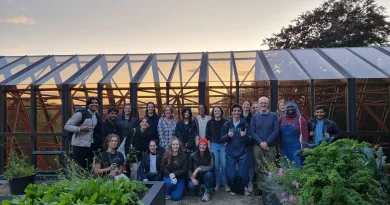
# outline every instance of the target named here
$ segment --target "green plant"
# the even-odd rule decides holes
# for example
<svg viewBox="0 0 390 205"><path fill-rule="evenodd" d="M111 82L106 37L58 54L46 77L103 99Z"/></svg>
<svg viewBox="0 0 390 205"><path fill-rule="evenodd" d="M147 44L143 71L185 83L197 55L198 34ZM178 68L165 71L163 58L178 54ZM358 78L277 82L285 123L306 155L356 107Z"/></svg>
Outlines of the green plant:
<svg viewBox="0 0 390 205"><path fill-rule="evenodd" d="M21 177L34 175L36 172L36 168L35 170L34 165L30 165L28 162L28 157L21 153L19 157L16 151L12 150L9 157L9 164L5 167L8 169L4 172L4 176L7 180L11 180L16 177Z"/></svg>
<svg viewBox="0 0 390 205"><path fill-rule="evenodd" d="M135 148L135 146L134 148L131 144L129 148L129 153L127 155L127 160L130 162L135 162L137 159L137 152Z"/></svg>
<svg viewBox="0 0 390 205"><path fill-rule="evenodd" d="M305 204L344 204L386 204L387 195L380 182L382 168L377 166L376 159L380 158L381 154L380 150L376 151L369 147L368 143L359 143L355 141L346 139L342 139L331 144L323 143L314 149L308 149L303 152L305 159L305 164L299 174L299 180L302 186L299 192L299 201Z"/></svg>
<svg viewBox="0 0 390 205"><path fill-rule="evenodd" d="M107 177L93 174L80 167L77 163L65 156L66 164L66 168L62 169L58 177L61 180L57 182L49 182L42 184L30 184L25 191L26 193L23 197L15 198L10 202L5 200L2 204L35 204L39 205L50 204L106 204L119 205L132 204L142 204L141 199L148 191L146 185L138 181L132 181L122 178L117 180L113 180Z"/></svg>

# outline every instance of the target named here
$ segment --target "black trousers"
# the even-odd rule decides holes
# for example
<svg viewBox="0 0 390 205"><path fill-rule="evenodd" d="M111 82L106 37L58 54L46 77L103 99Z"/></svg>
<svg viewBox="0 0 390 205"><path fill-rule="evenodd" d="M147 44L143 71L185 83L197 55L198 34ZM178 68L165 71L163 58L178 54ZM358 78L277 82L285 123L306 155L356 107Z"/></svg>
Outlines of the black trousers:
<svg viewBox="0 0 390 205"><path fill-rule="evenodd" d="M90 168L92 164L94 155L93 153L93 149L90 147L85 147L73 146L73 152L72 157L74 161L82 167L88 170L90 170Z"/></svg>

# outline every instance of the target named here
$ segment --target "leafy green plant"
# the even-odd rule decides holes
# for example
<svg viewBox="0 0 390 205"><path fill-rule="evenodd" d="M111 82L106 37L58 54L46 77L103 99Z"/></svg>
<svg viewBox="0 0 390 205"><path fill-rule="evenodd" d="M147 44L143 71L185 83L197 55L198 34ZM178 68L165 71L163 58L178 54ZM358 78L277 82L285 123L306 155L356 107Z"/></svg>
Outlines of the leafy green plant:
<svg viewBox="0 0 390 205"><path fill-rule="evenodd" d="M299 201L305 204L344 204L376 204L374 205L386 204L387 196L386 191L381 184L382 172L382 168L377 166L376 160L380 158L381 154L381 150L375 151L366 143L359 143L355 141L347 139L342 139L331 144L323 143L314 149L308 149L303 152L305 159L305 164L299 174L299 180L302 186L299 192Z"/></svg>
<svg viewBox="0 0 390 205"><path fill-rule="evenodd" d="M136 181L132 181L122 178L115 180L105 176L97 175L91 173L81 167L71 159L65 157L67 168L62 169L58 177L61 180L57 182L49 182L41 184L30 184L25 191L26 194L22 197L18 198L14 198L11 202L5 200L2 204L35 204L40 205L49 204L53 205L60 204L108 204L113 205L142 204L141 199L149 190L143 182Z"/></svg>
<svg viewBox="0 0 390 205"><path fill-rule="evenodd" d="M21 153L20 158L18 155L16 151L12 150L9 157L9 165L6 166L7 170L4 172L4 176L7 180L11 180L16 177L21 177L34 175L36 172L36 168L35 170L34 165L30 165L28 162L28 157Z"/></svg>
<svg viewBox="0 0 390 205"><path fill-rule="evenodd" d="M127 160L130 162L135 162L137 159L137 152L135 148L135 146L134 148L131 144L129 148L129 153L127 155Z"/></svg>

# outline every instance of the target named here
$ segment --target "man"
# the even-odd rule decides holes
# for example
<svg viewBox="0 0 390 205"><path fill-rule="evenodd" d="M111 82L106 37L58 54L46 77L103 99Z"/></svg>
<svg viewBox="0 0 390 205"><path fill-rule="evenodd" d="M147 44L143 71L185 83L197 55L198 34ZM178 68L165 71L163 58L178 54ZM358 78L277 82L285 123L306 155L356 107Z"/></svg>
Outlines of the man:
<svg viewBox="0 0 390 205"><path fill-rule="evenodd" d="M257 114L255 113L259 112L259 104L256 102L254 102L252 106L252 107L253 114Z"/></svg>
<svg viewBox="0 0 390 205"><path fill-rule="evenodd" d="M321 142L325 140L329 142L333 142L341 138L341 131L339 127L335 122L330 120L326 118L326 114L324 106L320 105L319 105L314 108L315 112L314 113L314 117L309 121L308 122L309 136L312 137L315 145L319 145Z"/></svg>
<svg viewBox="0 0 390 205"><path fill-rule="evenodd" d="M99 102L97 98L92 97L86 101L86 109L82 109L77 111L67 122L64 127L65 130L73 133L72 138L72 148L73 152L72 157L81 167L86 168L92 163L92 159L94 155L93 152L98 150L102 145L103 140L100 135L101 123L101 116L97 113Z"/></svg>
<svg viewBox="0 0 390 205"><path fill-rule="evenodd" d="M242 107L235 103L232 107L232 118L225 122L222 128L221 135L221 141L226 143L226 172L228 180L231 190L231 195L240 194L250 195L249 190L245 187L248 183L249 179L248 172L248 154L247 150L246 145L251 142L251 139L247 133L249 127L245 120L240 118ZM237 174L240 181L237 184ZM238 175L237 172L237 166L238 168Z"/></svg>
<svg viewBox="0 0 390 205"><path fill-rule="evenodd" d="M255 167L257 180L260 180L262 177L262 168L264 165L263 159L264 159L270 162L274 162L277 156L276 142L277 136L279 132L279 125L278 118L277 114L268 110L269 100L268 98L263 96L259 98L258 102L259 106L259 112L253 115L250 127L250 131L251 135L255 142L254 149Z"/></svg>
<svg viewBox="0 0 390 205"><path fill-rule="evenodd" d="M118 112L119 112L117 108L113 107L109 109L108 110L108 118L104 120L103 124L104 128L104 136L102 137L106 138L109 134L115 134L119 136L121 141L124 139L122 127L117 119Z"/></svg>

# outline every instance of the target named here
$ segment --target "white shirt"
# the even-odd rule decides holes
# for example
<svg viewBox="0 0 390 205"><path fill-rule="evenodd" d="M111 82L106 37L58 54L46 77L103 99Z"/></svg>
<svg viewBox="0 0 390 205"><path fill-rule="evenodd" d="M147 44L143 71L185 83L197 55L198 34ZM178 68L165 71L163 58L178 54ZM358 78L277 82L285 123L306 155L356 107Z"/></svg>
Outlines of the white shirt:
<svg viewBox="0 0 390 205"><path fill-rule="evenodd" d="M206 129L207 123L210 119L211 121L211 117L206 115L204 121L200 115L199 115L197 116L196 117L198 124L199 128L198 132L199 130L199 137L202 138L206 137Z"/></svg>
<svg viewBox="0 0 390 205"><path fill-rule="evenodd" d="M156 164L156 157L157 155L150 154L150 172L155 173L157 173Z"/></svg>

